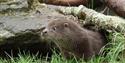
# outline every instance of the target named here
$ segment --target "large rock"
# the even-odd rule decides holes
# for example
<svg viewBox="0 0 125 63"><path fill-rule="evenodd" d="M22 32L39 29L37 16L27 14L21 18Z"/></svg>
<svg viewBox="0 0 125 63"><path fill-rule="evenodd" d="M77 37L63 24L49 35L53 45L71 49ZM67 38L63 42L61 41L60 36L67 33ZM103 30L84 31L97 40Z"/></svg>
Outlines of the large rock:
<svg viewBox="0 0 125 63"><path fill-rule="evenodd" d="M10 15L14 14L18 14L18 15L22 12L26 12L30 9L28 9L28 5L27 0L1 0L0 3L0 15L3 14Z"/></svg>
<svg viewBox="0 0 125 63"><path fill-rule="evenodd" d="M40 34L41 31L48 22L49 21L50 21L57 18L66 18L66 16L65 16L61 14L60 14L54 10L53 6L51 7L44 6L40 8L38 8L38 10L27 11L30 13L23 14L19 14L23 12L16 11L18 12L14 11L14 13L18 13L17 12L19 13L15 15L4 15L6 14L2 15L1 13L0 18L0 55L4 55L2 56L8 55L5 52L5 51L10 54L12 54L12 51L15 56L15 53L19 52L19 50L32 51L32 53L37 53L38 51L44 55L46 55L48 52L51 53L51 50L53 46L50 45L52 44L47 44L49 43L41 39ZM3 12L2 10L1 12Z"/></svg>

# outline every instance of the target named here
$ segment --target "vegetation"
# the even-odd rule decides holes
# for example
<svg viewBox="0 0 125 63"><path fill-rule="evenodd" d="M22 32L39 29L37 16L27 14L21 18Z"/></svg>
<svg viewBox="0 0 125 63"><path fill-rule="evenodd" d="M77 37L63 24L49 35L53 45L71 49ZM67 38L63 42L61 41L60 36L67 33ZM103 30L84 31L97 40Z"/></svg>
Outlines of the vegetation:
<svg viewBox="0 0 125 63"><path fill-rule="evenodd" d="M125 45L124 42L125 44L125 39L123 35L120 33L115 32L117 33L112 33L107 37L109 38L108 41L109 42L103 49L102 47L102 51L105 51L102 53L107 53L105 54L99 53L103 56L94 57L90 60L86 62L89 63L104 63L102 62L111 63L125 63L124 56L125 52L124 54ZM37 55L27 54L23 54L19 53L18 57L14 57L9 55L10 54L7 54L9 58L8 59L6 58L7 59L0 58L0 63L86 63L83 59L77 60L75 58L70 60L67 60L60 55L62 54L58 54L54 52L54 53L50 59L51 60L47 60L48 57L44 58L45 57L41 57L36 54Z"/></svg>

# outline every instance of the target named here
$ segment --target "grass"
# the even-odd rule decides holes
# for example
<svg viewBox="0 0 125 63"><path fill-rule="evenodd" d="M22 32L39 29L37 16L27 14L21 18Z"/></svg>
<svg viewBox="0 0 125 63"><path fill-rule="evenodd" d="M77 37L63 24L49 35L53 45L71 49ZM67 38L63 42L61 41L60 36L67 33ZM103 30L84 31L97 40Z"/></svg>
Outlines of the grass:
<svg viewBox="0 0 125 63"><path fill-rule="evenodd" d="M124 53L123 51L125 50L125 46L124 42L125 44L125 39L123 35L119 33L111 33L108 37L109 39L109 43L105 46L109 46L107 48L103 47L105 48L102 48L102 50L106 51L107 54L105 56L105 54L103 55L102 53L102 56L95 57L90 60L86 62L82 59L78 60L74 59L76 58L69 60L67 60L60 55L62 54L56 54L54 51L54 53L49 61L46 59L47 57L43 59L42 57L39 57L39 59L37 54L35 55L27 54L23 54L19 53L18 57L15 57L8 55L10 57L7 59L0 58L0 63L125 63L125 60L123 55Z"/></svg>

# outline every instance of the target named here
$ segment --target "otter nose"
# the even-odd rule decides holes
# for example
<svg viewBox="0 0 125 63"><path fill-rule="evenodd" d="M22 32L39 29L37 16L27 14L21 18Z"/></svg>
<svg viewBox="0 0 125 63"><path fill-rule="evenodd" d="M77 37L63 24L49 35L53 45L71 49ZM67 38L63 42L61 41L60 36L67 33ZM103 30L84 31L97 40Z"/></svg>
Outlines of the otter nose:
<svg viewBox="0 0 125 63"><path fill-rule="evenodd" d="M42 35L46 35L47 33L47 29L44 29L41 34Z"/></svg>
<svg viewBox="0 0 125 63"><path fill-rule="evenodd" d="M47 32L47 30L43 30L43 33L46 34Z"/></svg>

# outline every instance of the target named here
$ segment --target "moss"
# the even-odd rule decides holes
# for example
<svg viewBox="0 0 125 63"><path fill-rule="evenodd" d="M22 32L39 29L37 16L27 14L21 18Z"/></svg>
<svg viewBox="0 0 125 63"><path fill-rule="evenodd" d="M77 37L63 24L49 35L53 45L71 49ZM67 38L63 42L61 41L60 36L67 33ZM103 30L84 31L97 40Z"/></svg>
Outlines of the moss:
<svg viewBox="0 0 125 63"><path fill-rule="evenodd" d="M6 2L11 1L13 0L0 0L0 2Z"/></svg>
<svg viewBox="0 0 125 63"><path fill-rule="evenodd" d="M4 44L4 40L5 38L0 37L0 45L3 44Z"/></svg>
<svg viewBox="0 0 125 63"><path fill-rule="evenodd" d="M28 8L22 7L24 8L19 8L15 9L9 8L5 10L0 11L0 15L10 15L10 16L18 14L20 15L23 14L28 14L29 10Z"/></svg>

